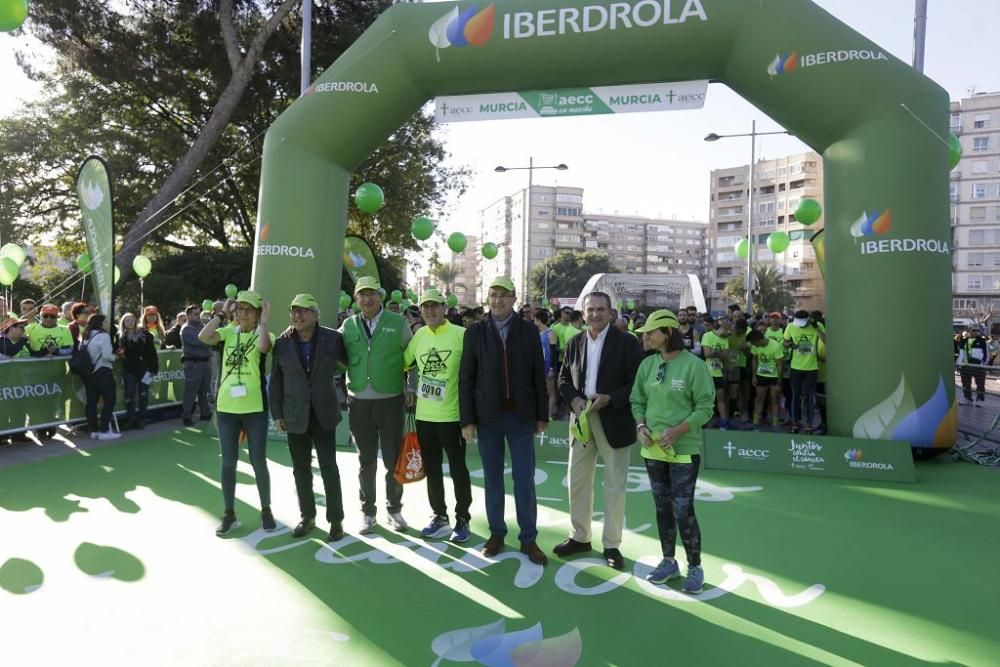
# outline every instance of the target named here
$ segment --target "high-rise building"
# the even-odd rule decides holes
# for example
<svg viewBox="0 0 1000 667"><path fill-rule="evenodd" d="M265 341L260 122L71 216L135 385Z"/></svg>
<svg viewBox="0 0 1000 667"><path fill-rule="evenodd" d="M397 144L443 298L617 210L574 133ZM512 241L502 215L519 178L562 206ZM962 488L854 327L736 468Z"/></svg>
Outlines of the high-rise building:
<svg viewBox="0 0 1000 667"><path fill-rule="evenodd" d="M495 202L481 211L481 243L494 242L500 251L493 261L479 256L479 298L484 301L490 284L497 275L511 275L520 298L524 296L533 269L561 251L599 250L608 254L612 263L623 272L676 273L693 273L706 278L706 224L699 222L665 220L584 212L583 189L576 187L535 185L532 189L529 219L527 189L520 190ZM573 297L577 296L549 293L549 297Z"/></svg>
<svg viewBox="0 0 1000 667"><path fill-rule="evenodd" d="M951 210L950 221L953 231L953 266L952 283L954 316L995 321L1000 317L1000 92L977 94L951 104L950 130L961 140L963 156L958 165L951 173L950 192Z"/></svg>
<svg viewBox="0 0 1000 667"><path fill-rule="evenodd" d="M480 238L482 243L493 242L501 249L496 259L490 260L479 257L480 296L483 301L490 282L498 275L510 275L521 299L527 294L531 270L561 250L579 250L583 248L583 189L574 187L533 185L530 194L526 188L500 199L481 211L481 225Z"/></svg>
<svg viewBox="0 0 1000 667"><path fill-rule="evenodd" d="M772 264L784 273L786 283L794 296L796 308L824 310L825 288L810 240L822 227L822 220L807 227L797 222L793 214L802 198L811 198L823 205L823 159L813 151L772 160L760 160L755 167L753 229L756 240L753 263ZM749 214L749 165L711 171L709 231L710 258L709 279L704 293L712 311L723 310L729 303L723 293L728 282L734 278L747 275L747 260L737 256L735 246L741 240L747 238ZM785 231L792 240L784 253L774 254L767 248L766 241L769 234L776 231Z"/></svg>
<svg viewBox="0 0 1000 667"><path fill-rule="evenodd" d="M477 295L478 283L478 275L479 237L472 235L466 235L467 243L466 248L460 253L452 253L451 262L457 270L457 275L451 288L453 293L457 296L459 304L465 306L474 306L480 303ZM450 253L449 249L445 248L445 254Z"/></svg>

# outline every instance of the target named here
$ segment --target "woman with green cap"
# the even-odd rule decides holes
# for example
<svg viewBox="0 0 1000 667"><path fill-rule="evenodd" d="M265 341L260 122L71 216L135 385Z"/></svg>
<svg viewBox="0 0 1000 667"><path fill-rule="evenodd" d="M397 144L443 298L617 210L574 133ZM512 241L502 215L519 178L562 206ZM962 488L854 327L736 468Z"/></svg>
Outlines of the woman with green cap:
<svg viewBox="0 0 1000 667"><path fill-rule="evenodd" d="M233 300L227 300L221 312L215 314L198 334L199 340L209 346L223 342L222 364L217 401L217 424L222 457L221 481L225 513L215 534L222 536L239 527L235 512L236 466L241 433L245 433L248 444L250 462L254 470L261 506L261 524L265 531L276 530L276 523L270 508L270 481L266 458L266 441L268 426L266 387L264 380L266 355L272 348L275 338L268 330L269 304L256 292L247 290L238 293L235 302L236 322L225 327L225 314L233 307Z"/></svg>
<svg viewBox="0 0 1000 667"><path fill-rule="evenodd" d="M674 557L676 534L680 532L688 563L688 573L682 590L693 595L702 591L704 576L700 563L701 536L693 505L703 437L701 428L712 417L715 395L713 380L704 362L686 350L679 322L670 310L658 310L651 314L639 332L643 334L646 349L658 353L645 358L637 371L630 399L655 504L658 530L662 549L662 561L645 579L657 585L680 576L679 567Z"/></svg>

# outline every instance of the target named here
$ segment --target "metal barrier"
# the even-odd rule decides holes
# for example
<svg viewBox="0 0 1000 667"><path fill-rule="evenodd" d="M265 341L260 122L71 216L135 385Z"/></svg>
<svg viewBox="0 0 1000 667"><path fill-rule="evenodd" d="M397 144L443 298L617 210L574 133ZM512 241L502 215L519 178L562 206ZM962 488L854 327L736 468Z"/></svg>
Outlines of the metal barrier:
<svg viewBox="0 0 1000 667"><path fill-rule="evenodd" d="M956 396L958 404L958 435L956 444L952 451L952 458L990 466L1000 466L1000 367L966 364L957 364L955 371ZM969 392L967 396L963 382L969 386ZM982 392L978 390L982 382Z"/></svg>

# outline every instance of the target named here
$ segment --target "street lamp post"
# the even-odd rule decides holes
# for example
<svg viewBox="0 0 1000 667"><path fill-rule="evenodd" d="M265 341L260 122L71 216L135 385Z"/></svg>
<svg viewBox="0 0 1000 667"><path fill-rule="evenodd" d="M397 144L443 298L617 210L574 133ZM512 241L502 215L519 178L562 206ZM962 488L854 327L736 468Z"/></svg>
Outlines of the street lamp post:
<svg viewBox="0 0 1000 667"><path fill-rule="evenodd" d="M746 313L751 316L753 312L753 265L755 245L754 240L753 220L755 200L756 140L758 136L790 134L786 131L756 132L756 121L753 120L751 133L724 135L711 133L703 139L708 142L713 142L724 138L751 137L751 156L748 185L749 194L747 224L748 259L745 278L746 298Z"/></svg>
<svg viewBox="0 0 1000 667"><path fill-rule="evenodd" d="M553 169L561 171L567 170L568 166L563 163L551 166L534 166L533 157L529 157L529 165L525 167L514 167L496 166L494 172L501 173L516 170L527 170L529 174L529 183L527 199L527 210L525 218L526 229L524 242L522 250L522 264L523 268L522 279L524 292L528 292L528 286L530 254L531 222L533 191L533 171L539 169ZM546 270L545 298L547 298L547 261Z"/></svg>

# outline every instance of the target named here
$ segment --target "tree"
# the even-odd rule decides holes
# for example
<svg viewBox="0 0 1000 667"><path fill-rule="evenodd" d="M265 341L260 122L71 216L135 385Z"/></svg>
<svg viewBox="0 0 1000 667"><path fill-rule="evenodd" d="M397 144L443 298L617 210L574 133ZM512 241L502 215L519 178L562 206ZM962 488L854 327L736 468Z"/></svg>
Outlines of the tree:
<svg viewBox="0 0 1000 667"><path fill-rule="evenodd" d="M794 296L784 281L784 274L774 265L759 263L753 267L755 285L754 296L754 312L758 313L789 310L794 307ZM727 299L735 303L744 304L746 299L746 293L743 276L739 276L729 281L724 289L723 294Z"/></svg>
<svg viewBox="0 0 1000 667"><path fill-rule="evenodd" d="M443 284L445 290L445 294L451 294L455 281L459 274L459 269L454 263L444 264L439 264L431 266L431 275Z"/></svg>
<svg viewBox="0 0 1000 667"><path fill-rule="evenodd" d="M69 255L82 250L73 178L80 162L89 152L106 156L114 179L116 222L124 243L117 259L124 279L131 273L131 259L147 241L179 249L242 246L253 244L263 134L273 121L298 96L299 0L131 0L127 3L108 3L103 0L74 0L60 3L34 3L29 30L52 51L57 67L42 72L21 55L21 66L48 91L45 97L12 117L0 120L0 169L6 183L0 194L0 210L15 213L0 216L3 238L11 238L11 219L17 222L22 241L41 241L57 235ZM417 113L354 173L355 185L365 179L381 183L387 194L387 206L376 216L361 216L352 207L349 225L372 241L374 250L401 262L405 251L418 247L406 231L413 216L441 207L452 189L462 190L467 171L444 169L444 147L431 136L434 125L431 115ZM314 7L313 76L336 60L393 0L330 0Z"/></svg>
<svg viewBox="0 0 1000 667"><path fill-rule="evenodd" d="M617 273L618 269L612 265L608 254L591 250L586 252L562 251L534 268L529 277L531 299L538 301L548 295L562 297L574 297L579 294L593 275L600 273ZM546 267L548 268L547 295L545 291L546 280Z"/></svg>

